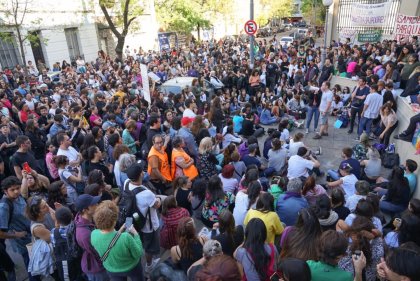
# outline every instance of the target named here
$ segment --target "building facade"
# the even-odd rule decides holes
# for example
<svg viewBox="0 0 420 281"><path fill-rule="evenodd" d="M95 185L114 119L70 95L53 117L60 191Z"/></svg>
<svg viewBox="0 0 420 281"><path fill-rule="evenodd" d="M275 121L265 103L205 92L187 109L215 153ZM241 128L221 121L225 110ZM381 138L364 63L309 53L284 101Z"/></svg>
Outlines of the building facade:
<svg viewBox="0 0 420 281"><path fill-rule="evenodd" d="M86 62L96 61L98 50L102 50L111 55L115 55L116 40L106 23L103 15L96 1L80 0L66 0L62 1L42 0L33 0L28 7L21 29L23 38L29 34L35 35L39 38L37 42L26 40L24 44L24 50L26 61L43 61L50 69L55 62L62 64L63 60L73 63L80 55ZM138 50L141 47L146 50L155 48L157 41L157 26L155 18L153 0L143 0L144 14L136 19L138 28L126 37L126 44ZM11 40L0 39L0 68L13 67L17 64L23 64L16 30L10 26L11 20L6 17L5 11L10 10L10 7L0 7L0 32L12 34Z"/></svg>

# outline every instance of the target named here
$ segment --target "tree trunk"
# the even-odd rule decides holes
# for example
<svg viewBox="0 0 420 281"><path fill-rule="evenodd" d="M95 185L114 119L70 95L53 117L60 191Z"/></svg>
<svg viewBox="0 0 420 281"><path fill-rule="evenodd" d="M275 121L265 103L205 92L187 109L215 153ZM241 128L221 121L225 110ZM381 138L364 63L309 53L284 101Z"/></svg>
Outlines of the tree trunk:
<svg viewBox="0 0 420 281"><path fill-rule="evenodd" d="M121 36L117 38L117 44L115 50L117 57L121 60L123 60L123 52L125 41L125 36Z"/></svg>
<svg viewBox="0 0 420 281"><path fill-rule="evenodd" d="M197 27L197 40L200 41L200 25L198 22Z"/></svg>
<svg viewBox="0 0 420 281"><path fill-rule="evenodd" d="M24 50L24 42L23 42L21 33L20 28L19 26L16 26L16 30L19 44L21 55L22 62L22 66L24 69L26 77L28 74L28 72L26 58Z"/></svg>

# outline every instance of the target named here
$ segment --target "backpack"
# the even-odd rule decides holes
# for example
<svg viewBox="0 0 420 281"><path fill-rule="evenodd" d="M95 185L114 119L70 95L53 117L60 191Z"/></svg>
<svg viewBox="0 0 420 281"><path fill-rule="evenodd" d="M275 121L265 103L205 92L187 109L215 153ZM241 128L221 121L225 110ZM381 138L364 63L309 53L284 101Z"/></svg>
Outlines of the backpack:
<svg viewBox="0 0 420 281"><path fill-rule="evenodd" d="M143 215L137 207L136 195L141 192L146 190L146 188L142 186L137 187L132 190L129 190L129 186L130 180L126 180L122 194L121 199L118 205L119 209L119 213L117 221L117 228L120 228L125 222L127 217L133 217L133 214L137 213L138 217L133 219L133 224L135 228L140 233L146 223L148 217L149 221L149 225L152 227L151 217L150 212L150 207L147 208L146 216Z"/></svg>
<svg viewBox="0 0 420 281"><path fill-rule="evenodd" d="M81 258L83 251L80 247L75 240L75 235L66 236L66 238L63 238L59 231L59 228L55 228L53 233L55 242L54 248L54 252L56 269L61 279L65 281L68 280L86 280L83 275L81 267ZM66 235L71 234L75 234L75 225L73 221L66 230ZM72 251L74 252L77 247L80 251L80 256L74 257ZM71 224L72 228L72 232L69 232L69 228Z"/></svg>
<svg viewBox="0 0 420 281"><path fill-rule="evenodd" d="M76 237L76 226L75 221L73 221L68 225L66 234L67 240L67 245L68 249L67 254L71 259L76 259L81 258L83 253L83 249L81 248L77 242Z"/></svg>

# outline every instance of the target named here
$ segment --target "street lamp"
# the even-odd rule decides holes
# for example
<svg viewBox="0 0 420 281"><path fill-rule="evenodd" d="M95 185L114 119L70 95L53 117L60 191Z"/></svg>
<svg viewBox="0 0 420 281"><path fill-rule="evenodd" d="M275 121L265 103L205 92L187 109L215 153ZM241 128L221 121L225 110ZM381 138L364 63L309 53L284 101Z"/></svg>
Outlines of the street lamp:
<svg viewBox="0 0 420 281"><path fill-rule="evenodd" d="M333 4L333 0L322 0L322 2L326 9L325 23L324 32L324 45L322 49L321 56L321 61L323 67L326 59L326 51L327 37L328 19L329 7Z"/></svg>

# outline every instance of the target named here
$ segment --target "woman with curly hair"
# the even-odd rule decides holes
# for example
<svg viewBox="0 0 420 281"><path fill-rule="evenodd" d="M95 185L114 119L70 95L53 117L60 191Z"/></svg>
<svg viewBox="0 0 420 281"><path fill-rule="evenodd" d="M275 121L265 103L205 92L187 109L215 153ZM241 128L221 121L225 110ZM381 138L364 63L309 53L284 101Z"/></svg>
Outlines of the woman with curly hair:
<svg viewBox="0 0 420 281"><path fill-rule="evenodd" d="M49 186L48 191L48 197L47 202L50 207L55 210L61 206L65 206L69 207L73 212L74 210L74 205L70 202L68 202L67 197L67 190L66 186L63 181L59 180L59 181L54 182Z"/></svg>
<svg viewBox="0 0 420 281"><path fill-rule="evenodd" d="M195 225L193 219L189 217L185 217L180 220L178 226L177 231L178 245L171 247L171 255L172 261L182 269L186 273L189 268L193 263L202 258L203 252L203 246L207 239L205 237L197 236L196 231Z"/></svg>
<svg viewBox="0 0 420 281"><path fill-rule="evenodd" d="M118 208L116 204L108 200L103 202L97 207L93 218L97 229L91 232L91 244L102 258L104 266L112 280L127 280L128 276L132 280L143 281L143 270L141 260L143 253L143 247L139 235L133 225L125 231L125 225L118 231L114 230L118 216ZM110 250L106 256L106 252L113 240L115 240L111 252Z"/></svg>
<svg viewBox="0 0 420 281"><path fill-rule="evenodd" d="M376 266L380 263L381 259L384 255L384 247L382 237L376 237L372 232L374 225L367 217L357 217L348 231L346 231L346 235L351 238L349 246L344 257L340 259L338 266L345 271L352 273L354 272L354 267L352 259L352 255L359 251L363 252L366 258L365 276L364 280L369 281L376 281Z"/></svg>

